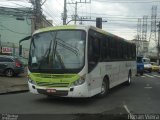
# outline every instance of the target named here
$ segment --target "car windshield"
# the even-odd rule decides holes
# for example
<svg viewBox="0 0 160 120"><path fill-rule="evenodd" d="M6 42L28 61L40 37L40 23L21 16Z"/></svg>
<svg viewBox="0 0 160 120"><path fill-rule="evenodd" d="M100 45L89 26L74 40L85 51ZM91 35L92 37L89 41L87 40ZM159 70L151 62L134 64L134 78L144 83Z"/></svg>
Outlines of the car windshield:
<svg viewBox="0 0 160 120"><path fill-rule="evenodd" d="M143 58L144 65L145 64L150 64L150 59L144 58L146 59Z"/></svg>
<svg viewBox="0 0 160 120"><path fill-rule="evenodd" d="M142 62L142 57L137 57L137 63L142 63L143 61Z"/></svg>
<svg viewBox="0 0 160 120"><path fill-rule="evenodd" d="M38 34L34 35L31 44L29 62L29 67L33 69L45 70L62 69L80 69L84 64L84 59L85 39L85 33L84 31L76 30L66 30L62 31L52 31Z"/></svg>

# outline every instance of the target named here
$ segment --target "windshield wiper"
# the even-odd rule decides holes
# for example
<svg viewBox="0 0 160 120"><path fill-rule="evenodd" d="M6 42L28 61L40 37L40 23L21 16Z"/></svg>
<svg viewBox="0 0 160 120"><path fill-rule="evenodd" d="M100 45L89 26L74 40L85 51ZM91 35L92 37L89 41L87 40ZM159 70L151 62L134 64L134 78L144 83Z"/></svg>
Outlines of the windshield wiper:
<svg viewBox="0 0 160 120"><path fill-rule="evenodd" d="M50 61L53 61L51 63L53 64L55 60L55 55L56 55L62 68L65 68L65 66L62 60L60 55L56 49L57 49L57 47L58 41L56 40L57 38L56 39L57 33L56 31L55 36L51 41L49 47L44 55L44 57L40 60L39 64L38 69L40 69L41 65L44 61L46 59L49 65ZM54 36L52 35L54 34L50 33L52 37ZM54 40L54 45L53 43ZM51 52L51 56L50 54Z"/></svg>
<svg viewBox="0 0 160 120"><path fill-rule="evenodd" d="M45 59L47 59L48 64L49 62L49 56L51 52L52 48L51 50L52 46L54 40L55 41L57 33L56 31L54 39L51 40L50 43L49 47L46 51L44 55L40 61L39 62L38 68L39 70L41 66ZM52 37L54 36L50 33Z"/></svg>
<svg viewBox="0 0 160 120"><path fill-rule="evenodd" d="M78 56L79 50L71 45L67 43L61 39L59 38L55 38L59 40L58 42L57 40L57 44L58 44L63 47L67 49L68 50L69 50Z"/></svg>
<svg viewBox="0 0 160 120"><path fill-rule="evenodd" d="M65 68L65 66L63 61L62 60L61 56L58 52L57 50L55 54L56 54L58 61L59 59L60 65L61 65L64 70Z"/></svg>
<svg viewBox="0 0 160 120"><path fill-rule="evenodd" d="M56 31L54 36L52 32L49 32L51 35L53 39L50 41L50 43L49 47L46 51L44 55L40 61L39 62L38 69L40 69L42 64L45 62L47 62L44 60L48 60L47 61L49 65L50 61L52 61L52 66L55 60L55 55L56 55L62 68L65 68L65 66L63 62L63 60L62 60L60 55L56 49L57 49L57 44L68 50L72 52L78 56L79 54L79 50L73 46L67 43L61 39L59 38L57 38L57 33Z"/></svg>

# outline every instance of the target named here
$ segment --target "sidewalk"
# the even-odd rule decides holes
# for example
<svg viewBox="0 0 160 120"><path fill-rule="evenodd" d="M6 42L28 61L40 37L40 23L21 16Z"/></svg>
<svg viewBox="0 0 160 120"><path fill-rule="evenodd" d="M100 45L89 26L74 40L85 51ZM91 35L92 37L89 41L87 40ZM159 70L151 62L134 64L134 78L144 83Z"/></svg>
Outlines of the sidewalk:
<svg viewBox="0 0 160 120"><path fill-rule="evenodd" d="M17 92L28 91L27 79L23 73L22 75L20 75L16 77L10 77L0 76L0 94L11 93Z"/></svg>

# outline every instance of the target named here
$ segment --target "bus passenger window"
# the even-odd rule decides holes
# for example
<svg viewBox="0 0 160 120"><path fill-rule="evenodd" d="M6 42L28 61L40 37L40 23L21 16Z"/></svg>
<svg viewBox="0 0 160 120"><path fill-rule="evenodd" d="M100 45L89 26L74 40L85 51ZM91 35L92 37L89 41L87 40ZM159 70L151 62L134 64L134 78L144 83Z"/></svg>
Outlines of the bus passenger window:
<svg viewBox="0 0 160 120"><path fill-rule="evenodd" d="M91 61L98 62L100 55L100 50L99 43L98 39L94 38L91 36L89 40L89 50L88 48L89 51L88 52L89 58Z"/></svg>

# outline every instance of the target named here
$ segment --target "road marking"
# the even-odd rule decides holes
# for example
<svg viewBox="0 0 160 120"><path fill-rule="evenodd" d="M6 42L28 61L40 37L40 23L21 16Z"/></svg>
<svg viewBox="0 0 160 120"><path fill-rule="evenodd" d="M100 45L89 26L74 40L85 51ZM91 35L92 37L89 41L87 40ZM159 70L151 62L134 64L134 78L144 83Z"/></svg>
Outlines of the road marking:
<svg viewBox="0 0 160 120"><path fill-rule="evenodd" d="M155 78L152 76L147 74L143 74L146 76L151 78Z"/></svg>
<svg viewBox="0 0 160 120"><path fill-rule="evenodd" d="M153 88L149 85L151 84L145 84L147 85L143 88L149 89Z"/></svg>
<svg viewBox="0 0 160 120"><path fill-rule="evenodd" d="M129 115L129 116L133 116L133 115L128 108L127 105L123 105L123 106ZM131 120L134 118L130 117Z"/></svg>
<svg viewBox="0 0 160 120"><path fill-rule="evenodd" d="M160 79L160 76L156 75L154 75L152 76L159 77Z"/></svg>
<svg viewBox="0 0 160 120"><path fill-rule="evenodd" d="M125 109L128 113L129 114L131 114L130 110L128 109L127 105L123 105Z"/></svg>
<svg viewBox="0 0 160 120"><path fill-rule="evenodd" d="M160 78L160 75L153 75L145 74L142 76L140 76L144 78L145 77L155 78L156 77Z"/></svg>
<svg viewBox="0 0 160 120"><path fill-rule="evenodd" d="M144 87L144 88L148 89L152 89L152 87L148 86Z"/></svg>
<svg viewBox="0 0 160 120"><path fill-rule="evenodd" d="M145 76L140 76L143 77L147 77Z"/></svg>

